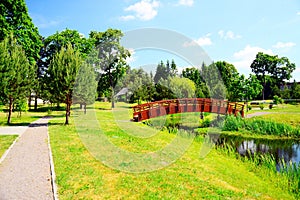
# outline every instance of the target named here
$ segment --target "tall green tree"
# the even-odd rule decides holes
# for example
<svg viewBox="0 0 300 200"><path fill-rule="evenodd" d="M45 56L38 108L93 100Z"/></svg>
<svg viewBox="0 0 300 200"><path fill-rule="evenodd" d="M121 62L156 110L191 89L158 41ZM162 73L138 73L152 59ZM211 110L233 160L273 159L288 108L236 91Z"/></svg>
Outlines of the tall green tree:
<svg viewBox="0 0 300 200"><path fill-rule="evenodd" d="M231 90L229 90L233 81L234 80L239 77L239 74L237 70L234 65L231 64L224 61L219 61L215 63L215 64L221 76L223 83L226 88L227 92L227 98L230 99L230 96L233 95Z"/></svg>
<svg viewBox="0 0 300 200"><path fill-rule="evenodd" d="M0 6L0 41L7 37L12 33L18 42L19 45L21 45L31 65L35 64L39 57L39 52L42 45L42 39L37 29L34 25L28 13L28 9L26 5L25 0L2 0Z"/></svg>
<svg viewBox="0 0 300 200"><path fill-rule="evenodd" d="M296 68L295 64L294 63L290 63L289 59L285 57L281 57L281 58L276 55L275 56L266 54L259 52L256 56L255 60L252 63L250 67L251 67L252 71L256 76L263 86L262 93L262 97L264 101L265 97L265 92L267 81L267 77L268 75L275 79L276 81L276 85L279 86L284 80L288 80L292 77L292 73Z"/></svg>
<svg viewBox="0 0 300 200"><path fill-rule="evenodd" d="M82 64L82 60L81 56L78 51L75 51L70 43L66 47L62 47L60 51L54 55L53 59L50 63L50 65L46 73L46 77L48 84L48 89L50 92L52 101L61 102L66 102L66 117L65 124L69 124L70 109L72 104L72 95L76 78L78 74L79 69Z"/></svg>
<svg viewBox="0 0 300 200"><path fill-rule="evenodd" d="M0 86L0 98L3 103L8 103L9 107L9 110L7 122L9 125L11 122L11 116L13 109L13 104L18 100L22 100L30 94L30 90L34 84L35 74L36 68L35 70L35 65L30 65L29 61L21 45L19 45L16 39L11 35L3 40L0 44L0 81L1 79Z"/></svg>
<svg viewBox="0 0 300 200"><path fill-rule="evenodd" d="M119 30L113 29L109 29L104 32L98 32L92 31L89 37L93 39L95 44L98 51L98 56L100 64L101 72L98 89L102 90L109 90L112 104L112 108L114 108L114 88L119 80L126 72L129 66L127 65L126 58L130 57L130 52L124 47L120 43L121 37L122 39L123 33ZM103 88L99 88L100 85Z"/></svg>
<svg viewBox="0 0 300 200"><path fill-rule="evenodd" d="M97 91L97 84L95 71L92 65L88 63L84 63L80 68L77 76L73 91L73 99L74 103L78 103L84 106L84 111L86 114L86 106L94 103L96 98Z"/></svg>
<svg viewBox="0 0 300 200"><path fill-rule="evenodd" d="M168 72L167 66L165 65L163 61L161 61L157 66L155 75L154 76L154 82L157 83L162 79L167 79L169 75Z"/></svg>
<svg viewBox="0 0 300 200"><path fill-rule="evenodd" d="M2 0L0 6L0 42L6 37L8 37L11 32L17 40L19 45L21 45L29 61L30 65L35 65L39 58L39 52L42 45L42 38L39 33L38 30L33 23L31 18L28 13L28 9L26 5L25 0ZM32 91L37 91L39 84L38 86L37 81L32 88ZM31 95L29 92L29 104L30 106L31 99ZM36 69L35 73L37 74L38 72Z"/></svg>
<svg viewBox="0 0 300 200"><path fill-rule="evenodd" d="M43 46L40 51L40 58L38 61L38 74L39 82L41 86L41 90L37 92L37 96L42 96L43 98L47 98L52 95L47 93L50 92L46 90L47 84L47 78L44 79L45 72L49 66L54 57L61 49L65 47L69 44L71 45L74 51L78 52L83 59L88 58L93 50L94 42L91 38L86 38L82 35L76 30L67 29L60 32L58 32L43 39Z"/></svg>
<svg viewBox="0 0 300 200"><path fill-rule="evenodd" d="M232 80L232 83L231 83L229 88L227 89L232 92L231 93L229 100L232 101L244 101L249 102L247 101L252 100L257 97L260 92L262 88L262 86L256 76L251 74L250 75L247 79L244 75L239 76Z"/></svg>
<svg viewBox="0 0 300 200"><path fill-rule="evenodd" d="M194 67L190 68L185 68L182 72L182 76L191 80L195 83L196 89L195 93L198 98L208 97L209 95L208 89L202 77L201 72L200 70Z"/></svg>

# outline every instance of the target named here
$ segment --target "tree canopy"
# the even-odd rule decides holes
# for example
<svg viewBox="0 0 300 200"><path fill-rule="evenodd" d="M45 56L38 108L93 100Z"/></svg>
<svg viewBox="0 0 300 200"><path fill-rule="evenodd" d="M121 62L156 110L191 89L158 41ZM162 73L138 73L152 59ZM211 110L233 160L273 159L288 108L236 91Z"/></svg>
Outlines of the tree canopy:
<svg viewBox="0 0 300 200"><path fill-rule="evenodd" d="M114 108L114 88L119 80L125 73L129 66L127 65L126 58L130 56L130 52L119 43L123 34L120 30L113 29L109 29L104 32L97 32L93 31L90 33L90 37L94 42L96 46L98 53L99 62L101 71L99 83L98 87L98 91L103 93L109 89L112 104L112 108Z"/></svg>
<svg viewBox="0 0 300 200"><path fill-rule="evenodd" d="M72 104L72 96L76 78L78 74L79 69L82 64L82 60L81 56L78 51L75 51L70 43L66 47L62 47L60 51L55 54L46 73L47 85L48 89L50 92L50 98L57 102L66 102L66 119L65 124L69 124L70 108Z"/></svg>
<svg viewBox="0 0 300 200"><path fill-rule="evenodd" d="M11 35L3 40L0 44L0 90L0 96L2 103L9 103L9 111L7 123L11 123L11 116L13 103L18 100L22 100L30 94L30 89L34 86L35 82L35 65L30 65L26 55L21 45L19 45L16 39Z"/></svg>
<svg viewBox="0 0 300 200"><path fill-rule="evenodd" d="M18 44L21 45L31 65L35 64L39 57L39 52L42 45L42 40L37 28L34 25L28 13L28 9L26 5L25 0L2 0L0 6L0 27L1 25L0 34L0 41L4 40L4 38L8 37L12 33L16 39Z"/></svg>
<svg viewBox="0 0 300 200"><path fill-rule="evenodd" d="M276 55L270 55L259 52L256 56L255 60L252 62L251 66L252 72L256 75L258 80L262 83L263 87L262 92L262 98L265 99L265 92L267 80L268 75L275 80L276 80L276 85L279 86L284 80L288 80L292 77L292 73L296 68L295 64L290 62L287 57L281 57L281 58Z"/></svg>

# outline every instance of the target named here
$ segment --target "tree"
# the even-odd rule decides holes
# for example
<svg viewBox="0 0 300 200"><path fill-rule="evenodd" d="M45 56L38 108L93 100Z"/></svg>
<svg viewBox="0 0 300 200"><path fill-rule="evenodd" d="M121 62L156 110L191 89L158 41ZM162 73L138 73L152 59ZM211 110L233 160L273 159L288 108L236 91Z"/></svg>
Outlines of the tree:
<svg viewBox="0 0 300 200"><path fill-rule="evenodd" d="M48 91L46 90L47 86L47 79L48 78L44 79L44 75L54 57L61 49L65 47L70 43L74 51L79 52L80 56L84 59L89 57L91 53L93 48L94 42L92 39L83 37L77 30L66 29L65 31L58 32L43 39L43 46L40 51L40 58L38 61L38 74L39 82L41 86L41 91L37 91L36 97L42 95L44 99L49 97L48 96L52 94L47 94ZM42 92L43 90L43 94L38 94ZM60 102L55 102L58 103ZM35 106L36 108L36 103Z"/></svg>
<svg viewBox="0 0 300 200"><path fill-rule="evenodd" d="M77 76L73 91L73 102L75 103L79 103L84 106L84 111L86 114L86 105L89 105L94 103L95 102L97 86L96 76L95 71L92 65L87 63L84 63L80 68Z"/></svg>
<svg viewBox="0 0 300 200"><path fill-rule="evenodd" d="M167 68L163 62L162 60L157 66L155 75L154 76L154 82L157 83L162 79L167 79L169 75L168 72Z"/></svg>
<svg viewBox="0 0 300 200"><path fill-rule="evenodd" d="M78 51L75 51L70 43L66 47L62 47L60 51L54 55L53 59L50 63L50 65L46 73L46 78L48 83L49 89L51 95L51 99L55 98L56 102L66 102L66 119L65 124L69 124L70 109L72 104L72 94L74 87L75 81L78 74L79 69L82 63L81 56Z"/></svg>
<svg viewBox="0 0 300 200"><path fill-rule="evenodd" d="M251 100L256 97L260 92L262 88L262 86L258 80L255 75L249 74L251 75L247 78L246 79L244 75L239 76L233 80L232 79L232 83L230 85L229 91L231 91L231 95L232 94L229 99L231 101L244 101L249 102L247 101Z"/></svg>
<svg viewBox="0 0 300 200"><path fill-rule="evenodd" d="M196 97L201 98L210 96L209 95L208 89L201 75L201 71L198 69L194 67L191 68L185 68L182 72L182 77L187 78L191 80L195 83L196 89L195 93Z"/></svg>
<svg viewBox="0 0 300 200"><path fill-rule="evenodd" d="M26 5L25 0L2 0L0 6L0 27L1 25L0 34L0 41L2 41L5 37L9 37L10 33L12 33L16 39L19 45L21 45L29 61L30 65L36 65L36 63L39 58L39 52L42 45L42 38L39 33L37 28L34 25L28 13L28 10ZM34 84L33 90L37 89L38 84ZM30 106L31 98L31 93L29 93L30 98L28 102ZM37 73L37 71L34 72Z"/></svg>
<svg viewBox="0 0 300 200"><path fill-rule="evenodd" d="M262 95L263 101L265 98L265 92L267 80L266 78L267 76L268 75L275 79L276 81L277 86L281 86L279 85L285 80L289 80L291 77L292 72L296 69L295 64L289 62L288 58L284 57L280 58L276 55L274 56L266 54L259 52L256 56L255 60L252 63L250 67L251 67L252 71L256 76L263 86L262 91Z"/></svg>
<svg viewBox="0 0 300 200"><path fill-rule="evenodd" d="M195 93L196 87L193 81L187 78L174 77L170 77L167 79L161 79L158 84L156 84L157 95L156 100L168 99L181 98L190 98L195 97Z"/></svg>
<svg viewBox="0 0 300 200"><path fill-rule="evenodd" d="M119 43L123 34L120 30L113 29L109 29L104 32L98 32L92 31L89 36L94 40L96 47L98 51L98 55L101 71L102 69L101 76L99 82L101 86L100 82L107 81L107 83L103 83L102 86L105 87L100 90L109 89L111 98L112 108L114 108L114 88L118 81L125 73L128 68L126 61L126 57L130 57L130 52Z"/></svg>
<svg viewBox="0 0 300 200"><path fill-rule="evenodd" d="M3 103L9 103L9 112L7 122L9 125L11 122L11 116L13 109L13 104L18 100L22 100L30 94L30 90L33 86L35 77L35 65L30 65L29 61L21 45L19 45L16 39L11 35L3 40L0 44L0 81L1 79L0 86L0 93L1 99Z"/></svg>
<svg viewBox="0 0 300 200"><path fill-rule="evenodd" d="M8 37L12 32L17 41L19 45L21 45L31 65L35 65L36 62L39 57L39 52L42 45L42 41L37 28L36 28L32 22L32 20L28 14L28 10L26 5L25 0L2 0L0 6L0 27L1 25L0 34L0 41L4 40L4 38Z"/></svg>

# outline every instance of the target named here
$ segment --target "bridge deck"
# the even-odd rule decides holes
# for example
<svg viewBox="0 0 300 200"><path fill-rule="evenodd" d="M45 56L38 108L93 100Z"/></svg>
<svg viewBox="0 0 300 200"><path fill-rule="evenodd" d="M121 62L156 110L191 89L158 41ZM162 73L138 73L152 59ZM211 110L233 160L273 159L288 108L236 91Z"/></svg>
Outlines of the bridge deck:
<svg viewBox="0 0 300 200"><path fill-rule="evenodd" d="M183 99L179 99L165 100L153 102L137 105L133 107L133 117L134 121L141 121L160 116L171 114L181 113L186 112L207 112L221 114L223 115L228 114L233 114L236 116L239 112L243 118L244 116L244 104L240 103L233 102L229 102L224 100L220 100L204 98L187 98Z"/></svg>

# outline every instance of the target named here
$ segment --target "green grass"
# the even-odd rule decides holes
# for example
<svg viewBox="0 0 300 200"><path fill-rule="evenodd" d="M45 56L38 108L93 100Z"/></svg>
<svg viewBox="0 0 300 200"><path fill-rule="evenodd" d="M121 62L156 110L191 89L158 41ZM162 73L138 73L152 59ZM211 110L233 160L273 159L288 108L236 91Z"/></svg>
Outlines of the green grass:
<svg viewBox="0 0 300 200"><path fill-rule="evenodd" d="M42 110L38 112L29 111L27 112L22 112L22 113L21 117L18 116L18 112L13 112L12 115L11 120L11 124L8 126L26 126L33 122L34 121L48 114L46 113L48 112L43 112L43 110ZM3 111L4 107L3 106L0 106L0 111L1 109L0 116L0 126L7 126L7 121L8 113ZM2 107L2 110L1 108Z"/></svg>
<svg viewBox="0 0 300 200"><path fill-rule="evenodd" d="M227 199L293 199L293 197L278 180L278 175L271 173L266 169L253 166L250 162L245 162L238 160L233 156L229 156L221 151L213 149L205 158L200 158L199 153L203 143L201 137L196 138L182 156L173 163L161 169L155 171L144 173L128 173L108 167L96 159L92 154L96 156L94 151L88 151L76 130L73 117L69 126L63 126L64 118L57 117L49 122L49 129L57 179L59 195L59 199ZM110 110L102 109L96 109L96 115L105 136L110 142L119 147L134 152L151 152L159 150L172 141L176 135L171 134L166 131L154 132L157 133L146 138L138 137L128 134L132 130L150 130L151 128L141 123L124 122L120 120L118 125L118 115L113 115ZM97 107L105 108L108 107L106 103L98 103ZM91 132L90 136L97 135L97 132ZM130 112L122 114L130 116ZM108 155L112 152L107 151Z"/></svg>
<svg viewBox="0 0 300 200"><path fill-rule="evenodd" d="M10 146L13 142L18 136L16 135L0 135L0 159L1 157L4 153Z"/></svg>

